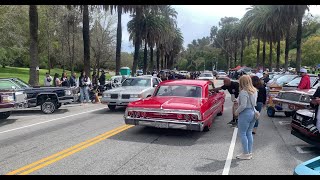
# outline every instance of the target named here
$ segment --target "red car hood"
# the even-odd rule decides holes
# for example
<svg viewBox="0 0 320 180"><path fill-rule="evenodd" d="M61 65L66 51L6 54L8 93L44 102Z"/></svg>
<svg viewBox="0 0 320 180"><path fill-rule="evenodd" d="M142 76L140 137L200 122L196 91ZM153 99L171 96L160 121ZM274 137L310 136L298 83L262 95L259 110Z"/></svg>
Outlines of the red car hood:
<svg viewBox="0 0 320 180"><path fill-rule="evenodd" d="M129 103L128 107L138 108L142 108L163 109L185 110L199 110L203 101L199 98L195 98L177 97L151 97L146 99L145 99L134 102Z"/></svg>

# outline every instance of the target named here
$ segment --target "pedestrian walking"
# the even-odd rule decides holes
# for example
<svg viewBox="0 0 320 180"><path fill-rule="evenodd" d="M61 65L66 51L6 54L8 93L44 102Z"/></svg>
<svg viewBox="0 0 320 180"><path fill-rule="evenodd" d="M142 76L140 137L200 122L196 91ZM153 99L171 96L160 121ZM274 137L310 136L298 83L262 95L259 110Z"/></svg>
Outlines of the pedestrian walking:
<svg viewBox="0 0 320 180"><path fill-rule="evenodd" d="M46 75L44 79L44 86L49 87L51 86L51 83L53 79L47 71L46 74Z"/></svg>
<svg viewBox="0 0 320 180"><path fill-rule="evenodd" d="M262 82L257 76L254 76L250 79L252 79L252 83L254 87L258 90L257 103L256 107L255 105L256 110L260 113L263 107L266 103L266 99L267 95L266 92L266 88L264 84ZM253 130L252 134L256 134L257 129L259 124L259 120L256 120Z"/></svg>
<svg viewBox="0 0 320 180"><path fill-rule="evenodd" d="M83 70L83 72L81 72L81 74L79 78L80 95L80 101L82 105L84 101L84 97L85 98L87 103L90 102L89 93L89 89L90 83L91 85L90 79L86 74Z"/></svg>
<svg viewBox="0 0 320 180"><path fill-rule="evenodd" d="M249 160L252 158L253 138L252 131L256 120L255 117L255 111L254 107L256 106L257 98L257 89L253 86L251 78L249 75L244 75L240 77L239 81L239 85L240 91L238 101L239 106L235 112L236 115L238 115L238 123L239 137L240 135L243 150L242 154L236 156L237 159L242 159Z"/></svg>

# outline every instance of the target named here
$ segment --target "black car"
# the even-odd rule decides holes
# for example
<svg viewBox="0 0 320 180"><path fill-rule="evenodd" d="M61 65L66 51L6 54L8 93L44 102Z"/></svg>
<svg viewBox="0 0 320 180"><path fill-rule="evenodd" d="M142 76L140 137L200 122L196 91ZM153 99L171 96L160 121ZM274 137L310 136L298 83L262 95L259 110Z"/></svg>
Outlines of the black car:
<svg viewBox="0 0 320 180"><path fill-rule="evenodd" d="M74 101L74 96L71 89L66 87L32 87L20 79L18 78L0 78L0 92L6 90L10 89L15 91L15 95L16 103L21 107L21 101L26 101L22 108L27 108L39 106L41 107L41 111L46 114L52 114L55 110L60 108L62 104L66 103L70 103ZM18 95L25 94L24 99L19 99Z"/></svg>

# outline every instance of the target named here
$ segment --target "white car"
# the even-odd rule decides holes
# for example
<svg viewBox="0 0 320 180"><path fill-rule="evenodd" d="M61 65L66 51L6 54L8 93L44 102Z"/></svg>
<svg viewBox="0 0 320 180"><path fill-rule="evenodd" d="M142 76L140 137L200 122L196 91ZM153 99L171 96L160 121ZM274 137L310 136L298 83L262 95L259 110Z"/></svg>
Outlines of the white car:
<svg viewBox="0 0 320 180"><path fill-rule="evenodd" d="M203 80L209 80L213 81L214 79L214 77L212 73L201 73L198 78L198 79Z"/></svg>
<svg viewBox="0 0 320 180"><path fill-rule="evenodd" d="M217 79L223 79L228 77L226 73L224 72L218 72L217 77Z"/></svg>
<svg viewBox="0 0 320 180"><path fill-rule="evenodd" d="M103 104L107 104L110 110L115 110L116 106L126 106L131 102L146 98L151 96L154 92L155 88L161 81L159 78L150 76L141 76L137 77L132 77L126 78L123 82L121 87L117 87L109 90L104 91L102 97L101 101Z"/></svg>
<svg viewBox="0 0 320 180"><path fill-rule="evenodd" d="M189 74L189 72L187 71L181 71L178 73L184 76L188 76Z"/></svg>

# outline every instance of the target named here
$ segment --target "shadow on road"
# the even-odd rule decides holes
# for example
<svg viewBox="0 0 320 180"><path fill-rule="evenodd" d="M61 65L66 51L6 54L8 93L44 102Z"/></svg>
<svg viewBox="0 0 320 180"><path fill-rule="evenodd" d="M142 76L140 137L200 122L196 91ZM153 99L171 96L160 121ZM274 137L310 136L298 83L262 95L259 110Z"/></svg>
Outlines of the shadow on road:
<svg viewBox="0 0 320 180"><path fill-rule="evenodd" d="M192 131L175 129L161 129L150 127L145 127L137 126L129 129L114 136L110 137L110 139L112 139L122 141L126 141L143 143L147 143L163 145L174 146L191 146L197 143L197 141L203 134L203 132Z"/></svg>
<svg viewBox="0 0 320 180"><path fill-rule="evenodd" d="M119 114L124 115L126 109L125 107L121 107L117 108L116 109L112 111L110 110L106 107L105 109L102 109L98 111L91 112L91 114L104 114L108 115L109 114Z"/></svg>
<svg viewBox="0 0 320 180"><path fill-rule="evenodd" d="M59 109L54 112L55 113L49 114L45 114L39 109L27 109L25 110L18 110L12 111L12 115L17 116L33 115L39 115L37 114L46 115L50 115L63 114L67 112L69 112L69 110L67 109Z"/></svg>
<svg viewBox="0 0 320 180"><path fill-rule="evenodd" d="M10 119L10 116L9 119L4 120L0 120L0 127L11 124L15 122L16 122L17 119Z"/></svg>
<svg viewBox="0 0 320 180"><path fill-rule="evenodd" d="M224 166L226 161L224 160L220 160L205 158L202 159L206 162L208 161L212 161L202 166L196 167L194 169L199 172L215 172L221 170L223 170ZM239 160L235 161L233 161L230 168L233 168L238 166L238 164Z"/></svg>

